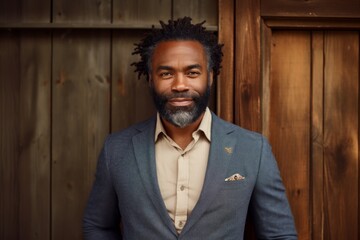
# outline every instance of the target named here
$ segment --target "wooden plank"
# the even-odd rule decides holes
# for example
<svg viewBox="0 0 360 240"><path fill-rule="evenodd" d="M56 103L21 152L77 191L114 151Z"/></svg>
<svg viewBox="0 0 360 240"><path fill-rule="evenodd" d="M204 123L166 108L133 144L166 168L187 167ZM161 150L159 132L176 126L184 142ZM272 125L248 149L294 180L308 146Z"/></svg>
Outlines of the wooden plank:
<svg viewBox="0 0 360 240"><path fill-rule="evenodd" d="M359 50L359 32L327 32L325 35L325 47L324 51L326 63L324 73L325 80L324 93L324 164L325 170L324 175L325 211L324 216L325 222L324 239L347 239L352 240L359 239L359 215L359 141Z"/></svg>
<svg viewBox="0 0 360 240"><path fill-rule="evenodd" d="M51 1L47 0L2 0L0 3L0 22L42 22L42 23L46 22L50 22L51 13L50 12L50 7Z"/></svg>
<svg viewBox="0 0 360 240"><path fill-rule="evenodd" d="M173 0L173 19L181 18L185 16L188 16L192 18L194 23L198 23L206 20L205 26L214 26L218 25L218 0ZM233 4L231 0L228 4Z"/></svg>
<svg viewBox="0 0 360 240"><path fill-rule="evenodd" d="M20 93L19 99L20 103L20 121L19 126L20 132L19 136L20 156L19 168L17 169L19 176L19 239L41 239L45 240L50 238L50 130L50 119L51 65L51 34L47 31L43 32L35 31L23 31L21 35L20 50L20 64L19 68L21 80Z"/></svg>
<svg viewBox="0 0 360 240"><path fill-rule="evenodd" d="M235 20L234 11L234 1L220 0L219 3L219 30L218 34L220 43L224 44L223 51L224 57L223 55L222 68L218 79L217 88L217 114L222 118L230 122L234 122L234 57L234 18Z"/></svg>
<svg viewBox="0 0 360 240"><path fill-rule="evenodd" d="M54 32L53 57L53 95L52 114L53 118L52 131L52 195L52 240L61 239L81 239L81 225L83 212L93 180L98 156L105 137L109 133L110 113L110 106L109 102L110 92L110 31L82 31L73 33L69 31Z"/></svg>
<svg viewBox="0 0 360 240"><path fill-rule="evenodd" d="M111 1L107 0L91 0L93 1L85 0L79 0L75 1L69 0L54 0L53 3L52 16L53 14L53 23L64 23L68 22L75 23L83 22L90 23L111 23Z"/></svg>
<svg viewBox="0 0 360 240"><path fill-rule="evenodd" d="M283 17L335 17L339 18L343 17L348 18L360 18L360 1L356 0L309 0L305 1L295 0L273 0L271 1L262 1L261 6L261 16L268 17L280 16Z"/></svg>
<svg viewBox="0 0 360 240"><path fill-rule="evenodd" d="M324 190L323 192L324 184L324 138L323 113L324 105L323 100L324 94L323 90L324 86L324 33L319 31L320 32L313 32L312 37L312 75L311 120L311 175L312 183L311 187L312 201L312 239L317 239L321 240L324 239Z"/></svg>
<svg viewBox="0 0 360 240"><path fill-rule="evenodd" d="M111 131L115 131L123 129L139 121L144 120L154 114L155 112L150 92L149 86L144 76L140 80L135 72L134 73L135 67L129 65L133 62L139 61L139 57L131 54L134 48L134 43L138 43L144 34L140 31L133 31L129 32L114 32L113 36L112 63L112 106L111 113L112 118L111 123Z"/></svg>
<svg viewBox="0 0 360 240"><path fill-rule="evenodd" d="M310 225L309 221L310 203L310 191L309 187L310 171L310 106L311 88L310 84L311 80L310 68L311 56L310 54L311 44L310 32L273 31L272 36L271 62L270 83L270 98L269 139L272 145L287 192L288 197L295 220L298 233L300 239L310 239Z"/></svg>
<svg viewBox="0 0 360 240"><path fill-rule="evenodd" d="M261 46L261 58L262 70L261 74L262 84L261 107L262 115L261 113L262 127L262 131L261 131L264 136L269 137L270 133L269 125L270 113L270 104L271 94L270 90L271 66L272 32L271 28L267 27L262 20L261 27L261 39L262 37Z"/></svg>
<svg viewBox="0 0 360 240"><path fill-rule="evenodd" d="M117 1L113 1L113 23L141 24L158 25L160 19L161 20L166 21L171 18L171 0L119 0Z"/></svg>
<svg viewBox="0 0 360 240"><path fill-rule="evenodd" d="M261 127L260 114L260 44L260 18L259 14L260 8L260 0L245 0L243 1L236 1L235 7L236 11L236 17L235 56L235 107L235 119L235 123L243 127L256 131L260 131Z"/></svg>
<svg viewBox="0 0 360 240"><path fill-rule="evenodd" d="M18 239L19 235L19 190L19 174L18 170L19 166L19 133L20 115L19 111L20 83L19 64L20 66L19 51L19 35L4 30L0 32L0 118L0 186L1 190L0 205L0 239Z"/></svg>

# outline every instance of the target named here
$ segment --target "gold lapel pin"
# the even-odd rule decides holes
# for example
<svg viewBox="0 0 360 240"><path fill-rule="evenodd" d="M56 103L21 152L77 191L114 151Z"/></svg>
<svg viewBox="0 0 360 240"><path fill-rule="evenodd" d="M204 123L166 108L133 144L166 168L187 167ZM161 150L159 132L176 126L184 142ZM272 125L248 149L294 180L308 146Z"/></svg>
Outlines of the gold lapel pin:
<svg viewBox="0 0 360 240"><path fill-rule="evenodd" d="M226 147L224 148L227 154L232 154L233 150L231 147Z"/></svg>

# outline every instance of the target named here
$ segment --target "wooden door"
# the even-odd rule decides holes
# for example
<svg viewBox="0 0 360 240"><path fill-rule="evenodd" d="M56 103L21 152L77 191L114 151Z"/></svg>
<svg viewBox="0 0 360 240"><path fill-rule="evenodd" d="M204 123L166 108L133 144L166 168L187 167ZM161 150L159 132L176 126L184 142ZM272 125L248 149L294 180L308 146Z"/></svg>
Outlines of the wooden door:
<svg viewBox="0 0 360 240"><path fill-rule="evenodd" d="M219 98L219 115L244 127L261 132L269 138L280 169L294 216L300 239L359 239L359 203L359 78L360 67L359 56L360 3L356 1L311 1L307 3L299 1L244 1L220 1L220 15L219 22L220 36L228 45L225 57L225 64L219 86L224 91L230 85L233 89L231 97ZM255 239L250 227L247 233L248 239Z"/></svg>

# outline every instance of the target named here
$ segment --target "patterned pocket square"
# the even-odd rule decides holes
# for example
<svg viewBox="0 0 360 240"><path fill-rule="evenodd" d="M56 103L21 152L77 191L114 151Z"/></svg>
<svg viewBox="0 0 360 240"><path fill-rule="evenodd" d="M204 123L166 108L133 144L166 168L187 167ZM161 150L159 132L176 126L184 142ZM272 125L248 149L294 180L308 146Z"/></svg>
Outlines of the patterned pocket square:
<svg viewBox="0 0 360 240"><path fill-rule="evenodd" d="M225 179L225 181L237 181L245 179L246 178L238 173L237 173L235 174L234 174L231 176Z"/></svg>

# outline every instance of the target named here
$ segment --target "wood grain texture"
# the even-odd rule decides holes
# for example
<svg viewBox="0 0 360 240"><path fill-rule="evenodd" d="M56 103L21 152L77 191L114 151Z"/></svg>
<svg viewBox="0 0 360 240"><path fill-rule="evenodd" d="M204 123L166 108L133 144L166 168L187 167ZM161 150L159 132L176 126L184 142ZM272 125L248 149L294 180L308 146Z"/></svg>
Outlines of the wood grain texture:
<svg viewBox="0 0 360 240"><path fill-rule="evenodd" d="M181 18L185 16L189 16L193 19L193 23L198 23L206 20L205 26L217 26L218 22L218 0L173 0L173 19Z"/></svg>
<svg viewBox="0 0 360 240"><path fill-rule="evenodd" d="M324 218L325 220L324 239L347 239L352 240L359 239L359 232L358 228L359 222L359 148L359 68L359 32L328 32L325 34L324 45L325 66L324 75L325 80L324 87L324 180L325 207Z"/></svg>
<svg viewBox="0 0 360 240"><path fill-rule="evenodd" d="M53 14L53 23L64 23L68 22L75 23L83 22L90 23L111 23L111 0L79 0L75 1L71 0L54 0L53 3L52 16Z"/></svg>
<svg viewBox="0 0 360 240"><path fill-rule="evenodd" d="M272 36L271 63L270 82L270 99L269 138L287 191L288 198L295 218L299 239L310 239L310 225L309 221L310 201L309 187L310 171L310 98L311 94L310 90L311 76L310 68L311 54L310 56L311 42L310 33L306 32L297 32L285 31L279 32L273 31Z"/></svg>
<svg viewBox="0 0 360 240"><path fill-rule="evenodd" d="M312 181L311 189L312 201L311 205L312 211L311 210L312 222L312 239L317 239L321 240L324 239L324 183L324 127L323 123L324 119L323 113L324 107L324 55L324 33L321 31L312 32L312 70L311 115L311 177Z"/></svg>
<svg viewBox="0 0 360 240"><path fill-rule="evenodd" d="M260 44L260 17L259 13L260 9L260 0L245 0L243 1L236 1L235 7L236 11L236 18L235 53L236 57L235 62L235 108L234 112L235 116L235 123L250 130L260 131L261 127L260 114Z"/></svg>
<svg viewBox="0 0 360 240"><path fill-rule="evenodd" d="M52 240L61 239L81 239L81 225L83 212L93 180L98 156L105 137L109 133L110 113L110 106L109 102L110 94L110 31L90 31L73 33L68 31L59 31L54 33L53 60L53 101L52 114L53 118L52 131L52 194Z"/></svg>
<svg viewBox="0 0 360 240"><path fill-rule="evenodd" d="M152 25L159 25L159 20L168 21L166 20L171 19L171 0L120 0L116 1L113 1L113 23L123 23L132 24L136 23Z"/></svg>
<svg viewBox="0 0 360 240"><path fill-rule="evenodd" d="M19 239L39 239L45 240L50 238L50 143L51 99L50 95L51 91L51 36L50 32L30 31L23 31L21 35L20 52L19 58L21 59L19 68L20 72L21 82L19 99L20 101L20 116L19 131L20 161L18 170L19 176Z"/></svg>
<svg viewBox="0 0 360 240"><path fill-rule="evenodd" d="M0 144L1 148L0 155L0 184L2 191L0 202L1 223L0 232L0 239L49 239L50 221L50 187L49 183L50 171L50 98L50 53L50 34L35 32L8 32L2 31L0 45L1 53L0 58L1 90L0 104L1 125Z"/></svg>
<svg viewBox="0 0 360 240"><path fill-rule="evenodd" d="M19 143L19 133L20 113L19 109L20 81L20 75L18 68L20 64L19 53L19 35L6 31L0 31L0 72L1 76L0 81L0 165L0 186L1 190L0 205L0 239L18 239L19 235L19 200L19 166L20 162L19 155L20 150Z"/></svg>
<svg viewBox="0 0 360 240"><path fill-rule="evenodd" d="M219 3L219 32L218 34L219 38L219 42L224 45L222 50L224 55L223 58L221 71L218 79L217 88L217 115L225 120L230 122L234 122L234 57L234 24L235 22L234 1L220 0Z"/></svg>
<svg viewBox="0 0 360 240"><path fill-rule="evenodd" d="M144 77L138 79L137 73L134 72L135 67L129 65L132 63L141 60L136 56L132 55L135 43L139 42L143 35L141 31L134 31L128 32L122 31L118 31L113 33L112 66L112 110L111 131L115 131L123 129L135 123L146 119L155 113L148 83Z"/></svg>
<svg viewBox="0 0 360 240"><path fill-rule="evenodd" d="M360 18L360 1L356 0L273 0L271 1L262 1L261 8L261 16L268 17L272 17L276 16L281 17L332 17L342 18L340 17L349 18Z"/></svg>
<svg viewBox="0 0 360 240"><path fill-rule="evenodd" d="M0 0L0 22L29 22L46 23L50 22L51 15L50 12L50 7L51 1L47 0Z"/></svg>

